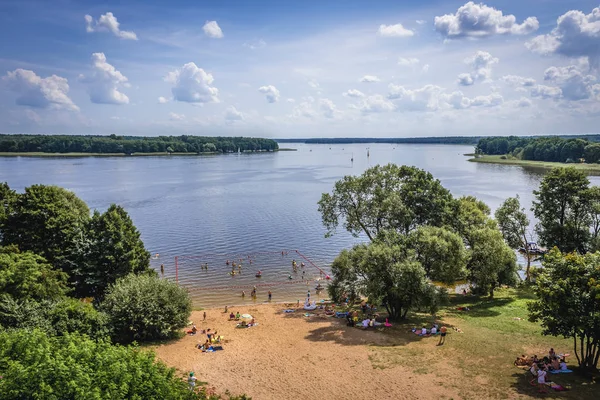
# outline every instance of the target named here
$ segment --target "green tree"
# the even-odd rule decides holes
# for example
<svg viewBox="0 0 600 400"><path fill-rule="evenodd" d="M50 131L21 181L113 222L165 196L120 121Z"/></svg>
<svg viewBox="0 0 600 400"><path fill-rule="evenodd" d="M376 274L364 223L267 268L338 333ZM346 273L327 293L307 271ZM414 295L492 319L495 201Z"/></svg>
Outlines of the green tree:
<svg viewBox="0 0 600 400"><path fill-rule="evenodd" d="M34 185L25 189L24 193L18 196L13 212L7 217L2 237L3 245L15 244L23 251L31 251L42 256L56 268L70 274L77 262L78 246L83 235L84 227L89 217L89 210L86 204L73 193L67 190L54 186Z"/></svg>
<svg viewBox="0 0 600 400"><path fill-rule="evenodd" d="M177 330L186 326L191 312L191 300L186 290L175 283L165 279L161 279L154 275L136 275L132 274L116 281L114 285L110 286L104 300L101 305L101 309L107 313L113 332L113 336L116 341L123 343L148 341L171 338L177 334Z"/></svg>
<svg viewBox="0 0 600 400"><path fill-rule="evenodd" d="M16 192L10 188L6 182L0 184L0 243L2 242L3 232L5 230L5 226L6 222L9 217L14 211L14 207L18 196Z"/></svg>
<svg viewBox="0 0 600 400"><path fill-rule="evenodd" d="M536 198L532 209L539 222L535 227L542 244L547 247L557 246L562 252L578 251L582 253L586 252L590 234L589 233L588 197L586 195L589 185L589 181L583 172L572 168L555 168L541 180L539 189L533 192Z"/></svg>
<svg viewBox="0 0 600 400"><path fill-rule="evenodd" d="M429 173L416 167L389 165L368 168L361 176L346 176L341 180L336 182L332 194L324 193L318 203L323 223L327 230L327 236L332 235L343 219L343 227L354 236L358 237L363 232L371 241L383 230L391 229L406 234L422 225L441 226L448 218L452 195Z"/></svg>
<svg viewBox="0 0 600 400"><path fill-rule="evenodd" d="M149 272L150 254L145 248L139 233L128 214L122 207L112 204L104 214L95 211L90 221L87 231L88 248L85 256L81 263L82 269L78 272L80 276L78 288L78 294L83 297L102 297L107 287L118 279L132 273L140 273Z"/></svg>
<svg viewBox="0 0 600 400"><path fill-rule="evenodd" d="M104 340L95 341L81 335L73 334L57 337L51 337L39 330L0 332L0 373L2 380L0 387L0 398L7 400L28 399L52 399L97 400L108 399L169 400L208 399L203 391L192 392L188 389L187 384L175 370L158 361L152 352L134 347L115 346Z"/></svg>
<svg viewBox="0 0 600 400"><path fill-rule="evenodd" d="M400 244L390 246L384 243L374 242L375 243L355 245L351 250L343 250L332 264L333 281L330 293L339 301L344 295L366 296L371 303L384 305L391 319L405 319L409 310L416 307L430 305L435 302L427 300L435 292L430 289L424 269L418 261Z"/></svg>
<svg viewBox="0 0 600 400"><path fill-rule="evenodd" d="M67 275L61 271L55 269L42 257L30 252L20 252L15 245L6 247L0 247L0 293L11 296L16 299L31 299L36 300L62 298L68 291L67 280Z"/></svg>
<svg viewBox="0 0 600 400"><path fill-rule="evenodd" d="M592 143L587 145L584 150L584 155L586 163L596 163L600 162L600 144L596 143Z"/></svg>
<svg viewBox="0 0 600 400"><path fill-rule="evenodd" d="M487 227L495 227L494 221L489 217L490 213L490 208L483 202L472 196L463 196L453 202L452 207L452 218L449 225L460 235L468 246L472 246L473 239L472 234L473 231Z"/></svg>
<svg viewBox="0 0 600 400"><path fill-rule="evenodd" d="M538 300L528 304L531 322L540 321L545 335L560 336L573 339L574 351L580 366L585 369L596 370L600 356L600 254L596 253L583 255L572 253L564 255L557 249L553 249L544 257L543 268L536 278L536 292Z"/></svg>
<svg viewBox="0 0 600 400"><path fill-rule="evenodd" d="M475 292L482 294L489 294L490 299L493 297L495 288L503 284L512 285L516 283L517 277L516 256L512 249L507 246L500 231L489 227L472 231L472 244L470 248L470 258L467 264L467 268L469 272L469 280L476 285Z"/></svg>
<svg viewBox="0 0 600 400"><path fill-rule="evenodd" d="M450 284L463 277L465 273L466 255L464 243L459 235L446 229L437 227L423 226L411 233L408 240L410 248L415 250L416 260L420 262L424 269L428 278L434 281L438 281Z"/></svg>
<svg viewBox="0 0 600 400"><path fill-rule="evenodd" d="M596 186L591 186L587 192L588 216L590 223L590 232L591 236L590 245L590 251L594 252L600 250L600 187Z"/></svg>
<svg viewBox="0 0 600 400"><path fill-rule="evenodd" d="M514 249L523 249L525 253L527 263L526 268L526 281L530 281L530 272L531 260L533 256L530 251L528 244L531 240L527 232L530 222L524 208L521 208L518 194L516 197L506 199L502 205L496 210L495 215L500 230L507 244Z"/></svg>

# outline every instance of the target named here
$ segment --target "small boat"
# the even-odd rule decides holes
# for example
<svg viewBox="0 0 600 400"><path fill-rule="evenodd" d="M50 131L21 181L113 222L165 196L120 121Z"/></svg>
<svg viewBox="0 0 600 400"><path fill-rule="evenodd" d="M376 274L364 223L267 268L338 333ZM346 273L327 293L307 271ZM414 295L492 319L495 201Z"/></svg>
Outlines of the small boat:
<svg viewBox="0 0 600 400"><path fill-rule="evenodd" d="M520 253L525 254L529 253L531 255L542 255L546 253L547 251L546 249L539 247L538 246L536 242L528 242L527 244L527 248L521 247L519 250Z"/></svg>

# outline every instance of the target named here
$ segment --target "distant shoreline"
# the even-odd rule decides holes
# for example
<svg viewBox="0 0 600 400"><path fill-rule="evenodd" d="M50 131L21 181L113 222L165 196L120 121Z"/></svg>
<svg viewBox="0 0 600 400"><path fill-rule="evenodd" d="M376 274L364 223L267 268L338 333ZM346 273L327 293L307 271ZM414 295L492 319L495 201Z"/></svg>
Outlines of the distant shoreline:
<svg viewBox="0 0 600 400"><path fill-rule="evenodd" d="M47 157L137 157L160 156L169 156L173 157L180 156L208 156L234 154L239 154L236 152L223 153L221 152L205 152L201 153L189 152L177 152L169 153L165 152L137 153L128 154L122 153L86 153L82 152L62 153L30 152L0 152L0 157L38 157L42 158ZM283 148L270 151L245 151L240 153L245 154L254 154L271 153L285 151L297 151L297 149Z"/></svg>
<svg viewBox="0 0 600 400"><path fill-rule="evenodd" d="M569 163L551 162L541 161L523 160L514 158L510 159L502 159L503 156L499 155L486 155L478 157L471 158L467 161L481 163L497 164L512 165L535 168L550 169L558 167L571 167L588 172L594 175L600 175L600 164L574 163ZM471 154L465 154L465 156L471 156Z"/></svg>

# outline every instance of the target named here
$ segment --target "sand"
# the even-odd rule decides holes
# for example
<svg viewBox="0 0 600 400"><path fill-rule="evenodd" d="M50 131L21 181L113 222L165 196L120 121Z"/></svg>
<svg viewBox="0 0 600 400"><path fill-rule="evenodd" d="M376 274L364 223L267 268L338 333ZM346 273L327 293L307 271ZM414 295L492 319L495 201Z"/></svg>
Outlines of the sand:
<svg viewBox="0 0 600 400"><path fill-rule="evenodd" d="M184 372L194 371L199 380L206 382L219 394L228 390L233 394L247 394L255 400L268 399L296 399L311 400L364 398L379 399L461 399L459 393L452 387L445 385L439 373L414 373L412 366L390 365L383 368L372 362L373 346L385 346L399 344L396 338L384 332L347 327L344 320L320 315L305 317L302 308L291 314L283 314L284 305L254 305L231 308L233 312L250 313L260 325L245 329L235 328L236 322L228 321L229 314L223 313L223 308L207 310L207 319L203 322L202 311L195 311L191 318L199 330L211 328L225 337L224 350L212 353L203 353L193 347L196 343L206 341L206 335L187 336L179 340L155 348L157 355L168 364ZM435 351L437 340L431 337L426 345Z"/></svg>

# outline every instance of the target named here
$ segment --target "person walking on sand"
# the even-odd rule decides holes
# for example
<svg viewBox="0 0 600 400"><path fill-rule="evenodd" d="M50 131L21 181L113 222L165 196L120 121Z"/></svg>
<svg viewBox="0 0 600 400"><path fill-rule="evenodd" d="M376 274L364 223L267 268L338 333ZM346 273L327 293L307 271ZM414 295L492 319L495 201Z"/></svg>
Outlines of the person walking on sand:
<svg viewBox="0 0 600 400"><path fill-rule="evenodd" d="M445 340L447 329L445 326L442 326L440 329L440 340L438 344L438 346L443 345L445 342Z"/></svg>
<svg viewBox="0 0 600 400"><path fill-rule="evenodd" d="M207 320L206 319L206 311L204 311L203 314L203 321Z"/></svg>
<svg viewBox="0 0 600 400"><path fill-rule="evenodd" d="M192 391L194 391L197 378L194 376L194 372L190 372L189 375L188 379L189 389Z"/></svg>

